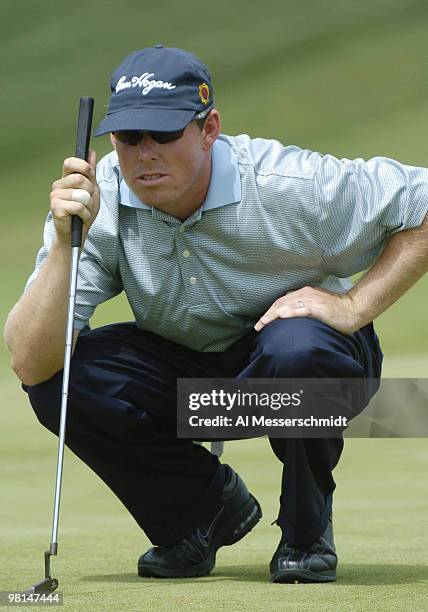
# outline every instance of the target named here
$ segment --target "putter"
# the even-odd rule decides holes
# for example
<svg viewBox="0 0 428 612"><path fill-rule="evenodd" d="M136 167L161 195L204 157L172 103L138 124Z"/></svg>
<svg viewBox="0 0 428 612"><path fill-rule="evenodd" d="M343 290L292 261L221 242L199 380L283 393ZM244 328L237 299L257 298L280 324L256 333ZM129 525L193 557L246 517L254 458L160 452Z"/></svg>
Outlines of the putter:
<svg viewBox="0 0 428 612"><path fill-rule="evenodd" d="M52 533L50 547L44 554L45 578L24 591L25 594L52 593L58 586L58 580L50 576L50 556L57 555L58 545L57 539L58 533L58 524L64 453L65 429L66 425L69 379L72 348L74 315L79 256L82 234L82 220L77 216L73 216L71 223L71 241L72 255L70 275L68 313L67 318L63 378L59 436L54 506ZM76 157L87 160L94 102L93 98L87 97L81 97L80 102L77 128Z"/></svg>

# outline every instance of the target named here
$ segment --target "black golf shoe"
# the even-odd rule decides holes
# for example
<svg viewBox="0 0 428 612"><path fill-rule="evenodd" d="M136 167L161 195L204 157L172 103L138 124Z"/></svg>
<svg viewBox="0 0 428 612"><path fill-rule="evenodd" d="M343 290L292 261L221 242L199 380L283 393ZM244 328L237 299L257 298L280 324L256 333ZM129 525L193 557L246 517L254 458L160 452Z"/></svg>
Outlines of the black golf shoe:
<svg viewBox="0 0 428 612"><path fill-rule="evenodd" d="M271 580L276 583L291 583L328 582L336 580L336 575L337 557L334 543L332 521L330 518L326 529L319 539L307 546L297 548L289 544L282 538L270 564Z"/></svg>
<svg viewBox="0 0 428 612"><path fill-rule="evenodd" d="M138 559L138 574L143 577L172 578L204 576L209 574L215 565L217 550L222 546L233 544L241 539L255 526L262 516L261 508L257 500L248 492L247 488L236 472L225 463L224 467L227 472L225 484L221 495L220 506L210 519L200 524L186 537L176 544L170 547L159 546L151 548Z"/></svg>

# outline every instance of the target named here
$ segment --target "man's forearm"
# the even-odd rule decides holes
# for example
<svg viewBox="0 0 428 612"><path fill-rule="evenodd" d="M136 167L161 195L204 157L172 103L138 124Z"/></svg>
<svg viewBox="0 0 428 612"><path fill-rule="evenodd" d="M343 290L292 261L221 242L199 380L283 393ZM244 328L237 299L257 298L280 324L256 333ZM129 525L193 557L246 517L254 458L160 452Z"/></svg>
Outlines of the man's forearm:
<svg viewBox="0 0 428 612"><path fill-rule="evenodd" d="M14 307L10 313L5 328L5 339L11 352L12 366L20 379L26 384L30 385L38 383L49 378L56 372L62 368L63 363L65 339L65 327L67 314L70 264L71 250L69 246L61 246L54 244L44 265L31 286Z"/></svg>
<svg viewBox="0 0 428 612"><path fill-rule="evenodd" d="M374 319L396 301L419 279L428 271L428 214L422 225L417 228L400 232L391 237L385 249L375 264L358 282L347 295L352 299L353 307L358 324L357 328L361 327Z"/></svg>

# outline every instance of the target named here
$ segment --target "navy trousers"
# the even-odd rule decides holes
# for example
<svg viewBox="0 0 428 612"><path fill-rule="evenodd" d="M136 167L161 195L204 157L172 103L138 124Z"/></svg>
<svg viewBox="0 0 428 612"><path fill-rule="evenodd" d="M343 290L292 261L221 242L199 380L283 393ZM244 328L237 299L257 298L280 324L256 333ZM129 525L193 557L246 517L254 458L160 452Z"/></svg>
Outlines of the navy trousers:
<svg viewBox="0 0 428 612"><path fill-rule="evenodd" d="M224 469L216 456L190 440L176 438L176 378L252 377L275 378L302 377L352 378L357 377L380 378L382 354L372 323L347 337L313 318L274 320L260 332L251 331L223 353L202 353L167 340L153 333L138 329L135 323L120 323L95 329L78 339L72 360L66 438L66 445L101 477L127 508L153 544L169 546L177 542L202 520L211 516L224 483ZM281 488L278 522L289 542L297 546L312 542L324 531L332 508L332 494L335 487L332 472L339 460L343 447L343 439L273 439L269 441L277 458L284 464ZM62 370L49 380L25 389L39 421L52 432L58 435L62 378Z"/></svg>

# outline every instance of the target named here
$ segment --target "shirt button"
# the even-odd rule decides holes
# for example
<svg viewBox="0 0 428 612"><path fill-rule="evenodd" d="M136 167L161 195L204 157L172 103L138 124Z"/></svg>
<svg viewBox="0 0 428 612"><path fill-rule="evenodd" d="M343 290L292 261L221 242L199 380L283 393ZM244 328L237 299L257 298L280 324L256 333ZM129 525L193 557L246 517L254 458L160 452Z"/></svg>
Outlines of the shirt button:
<svg viewBox="0 0 428 612"><path fill-rule="evenodd" d="M197 280L197 278L193 276L192 275L189 280L192 285L196 284Z"/></svg>
<svg viewBox="0 0 428 612"><path fill-rule="evenodd" d="M185 226L182 225L179 227L179 230L182 234L185 230Z"/></svg>
<svg viewBox="0 0 428 612"><path fill-rule="evenodd" d="M188 250L184 250L183 252L183 256L186 258L188 258L190 256L190 252Z"/></svg>

